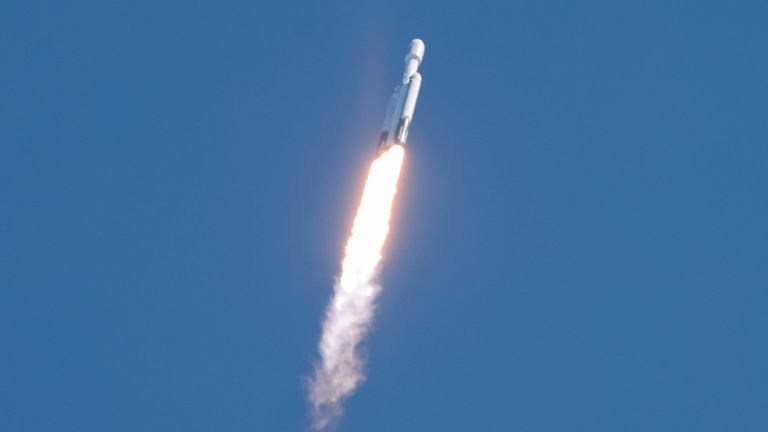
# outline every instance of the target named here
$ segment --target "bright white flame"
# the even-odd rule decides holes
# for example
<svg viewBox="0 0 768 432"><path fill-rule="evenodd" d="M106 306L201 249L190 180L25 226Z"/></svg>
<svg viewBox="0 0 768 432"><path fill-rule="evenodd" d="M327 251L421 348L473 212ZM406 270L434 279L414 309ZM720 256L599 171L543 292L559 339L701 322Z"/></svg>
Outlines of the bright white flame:
<svg viewBox="0 0 768 432"><path fill-rule="evenodd" d="M404 155L403 147L395 145L382 154L372 163L358 210L354 221L351 235L346 246L340 277L335 286L333 298L326 313L319 350L321 359L315 368L315 377L310 381L309 396L313 409L315 430L322 430L341 413L341 401L352 394L363 378L362 361L356 349L367 333L373 313L373 303L380 289L375 280L379 263L382 257L381 252L389 230L389 219Z"/></svg>

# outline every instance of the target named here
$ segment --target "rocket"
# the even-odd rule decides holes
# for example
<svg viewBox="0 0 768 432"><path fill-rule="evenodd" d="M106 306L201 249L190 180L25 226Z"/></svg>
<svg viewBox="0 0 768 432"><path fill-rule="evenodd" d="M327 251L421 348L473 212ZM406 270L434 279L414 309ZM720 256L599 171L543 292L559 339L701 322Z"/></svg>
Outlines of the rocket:
<svg viewBox="0 0 768 432"><path fill-rule="evenodd" d="M387 106L384 122L378 144L377 153L382 153L394 145L405 145L409 129L412 119L421 83L421 76L417 71L423 58L425 47L423 42L419 39L413 39L409 46L409 51L405 58L405 67L402 81L394 89Z"/></svg>

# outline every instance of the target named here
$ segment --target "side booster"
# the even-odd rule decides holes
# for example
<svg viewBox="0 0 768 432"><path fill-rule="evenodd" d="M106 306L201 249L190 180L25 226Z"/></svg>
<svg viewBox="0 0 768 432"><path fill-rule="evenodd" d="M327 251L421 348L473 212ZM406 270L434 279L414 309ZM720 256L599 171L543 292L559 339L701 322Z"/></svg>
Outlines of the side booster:
<svg viewBox="0 0 768 432"><path fill-rule="evenodd" d="M419 39L413 39L410 44L408 53L405 58L405 68L402 82L394 89L389 101L376 153L381 153L394 145L405 145L416 104L421 84L421 76L417 71L423 59L425 47L423 42Z"/></svg>

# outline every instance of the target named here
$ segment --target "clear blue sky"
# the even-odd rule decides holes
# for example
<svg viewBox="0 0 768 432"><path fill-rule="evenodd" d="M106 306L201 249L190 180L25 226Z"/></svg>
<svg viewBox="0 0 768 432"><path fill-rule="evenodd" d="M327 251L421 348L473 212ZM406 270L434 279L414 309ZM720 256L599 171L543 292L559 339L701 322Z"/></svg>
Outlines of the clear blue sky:
<svg viewBox="0 0 768 432"><path fill-rule="evenodd" d="M768 56L768 9L763 2L615 2L611 1L347 2L25 2L10 1L0 9L0 431L302 431L309 425L302 378L311 372L321 322L367 166L374 150L388 94L398 79L409 39L420 36L427 43L422 86L382 277L384 288L368 349L368 380L350 401L338 431L768 431L768 247Z"/></svg>

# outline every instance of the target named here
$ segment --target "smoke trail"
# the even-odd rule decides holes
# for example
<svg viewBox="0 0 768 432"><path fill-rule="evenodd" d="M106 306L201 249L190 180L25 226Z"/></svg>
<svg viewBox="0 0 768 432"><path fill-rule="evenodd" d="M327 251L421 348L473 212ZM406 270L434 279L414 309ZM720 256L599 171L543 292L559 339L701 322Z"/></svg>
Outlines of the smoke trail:
<svg viewBox="0 0 768 432"><path fill-rule="evenodd" d="M341 402L352 394L363 379L362 362L357 347L367 334L373 314L374 302L381 288L375 282L382 249L388 233L390 214L405 150L397 144L382 154L372 163L358 210L353 223L352 232L346 246L340 277L335 285L333 298L327 309L319 348L320 360L315 366L314 378L310 380L309 397L313 409L314 429L321 430L341 415Z"/></svg>

